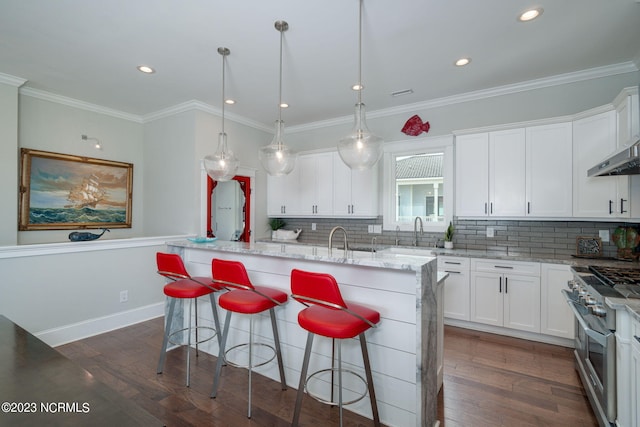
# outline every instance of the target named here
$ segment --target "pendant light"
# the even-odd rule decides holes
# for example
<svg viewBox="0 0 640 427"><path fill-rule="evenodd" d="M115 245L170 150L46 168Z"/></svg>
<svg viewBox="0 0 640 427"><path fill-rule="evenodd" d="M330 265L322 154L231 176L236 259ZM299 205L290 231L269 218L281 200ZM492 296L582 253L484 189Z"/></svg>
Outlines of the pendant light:
<svg viewBox="0 0 640 427"><path fill-rule="evenodd" d="M350 134L339 141L338 148L339 154L344 163L352 169L357 170L363 170L372 168L381 157L383 150L383 144L384 140L380 137L371 133L368 129L366 123L365 106L362 102L362 91L364 87L362 83L362 22L363 0L360 0L359 17L359 68L358 83L352 87L358 92L358 101L355 107L355 117L354 128Z"/></svg>
<svg viewBox="0 0 640 427"><path fill-rule="evenodd" d="M221 46L217 51L223 57L222 66L222 127L218 137L218 144L216 152L212 155L207 155L204 159L204 166L209 176L215 181L223 182L231 180L235 175L239 165L239 161L234 154L227 146L227 136L224 129L225 119L224 115L225 97L225 73L226 57L230 54L230 50Z"/></svg>
<svg viewBox="0 0 640 427"><path fill-rule="evenodd" d="M290 148L285 145L282 139L284 131L284 123L282 120L282 109L284 104L282 102L282 83L283 43L284 33L289 27L287 21L275 21L275 29L280 32L280 62L279 85L279 103L278 107L279 111L278 119L275 123L275 135L271 143L267 146L260 148L258 155L262 165L269 175L276 176L287 175L295 168L296 154Z"/></svg>

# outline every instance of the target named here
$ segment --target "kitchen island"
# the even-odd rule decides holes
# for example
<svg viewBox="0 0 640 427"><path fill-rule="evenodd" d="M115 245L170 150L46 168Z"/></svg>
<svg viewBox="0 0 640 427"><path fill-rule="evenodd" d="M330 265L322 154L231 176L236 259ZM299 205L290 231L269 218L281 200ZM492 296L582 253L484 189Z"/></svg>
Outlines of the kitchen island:
<svg viewBox="0 0 640 427"><path fill-rule="evenodd" d="M344 298L366 305L380 312L381 321L378 327L366 332L381 422L390 426L431 426L437 423L437 397L442 361L442 318L437 318L442 305L442 287L445 275L438 276L435 257L413 254L403 254L387 252L347 252L335 248L330 256L326 247L320 247L271 243L214 242L210 243L193 243L189 241L173 241L167 243L168 251L180 254L192 275L211 275L211 259L216 258L243 262L253 283L277 288L290 294L290 273L293 268L332 274L338 282ZM276 310L287 383L290 388L297 388L307 332L297 324L297 314L304 306L290 299L288 303ZM315 341L309 372L331 366L331 340L318 336ZM347 340L343 345L343 364L360 374L364 373L358 340ZM248 317L233 315L227 348L248 341ZM270 324L266 316L255 321L254 332L258 337L255 341L273 344ZM346 400L359 393L363 385L346 375L344 380ZM213 325L210 310L204 298L198 308L199 324ZM371 418L369 399L364 399L346 408ZM256 370L260 373L275 380L279 378L276 363L270 363ZM215 338L202 345L200 349L216 356L219 352ZM182 321L182 311L177 310L178 322ZM329 395L322 390L314 388L315 393ZM224 373L220 393L224 392ZM266 353L261 357L271 357Z"/></svg>

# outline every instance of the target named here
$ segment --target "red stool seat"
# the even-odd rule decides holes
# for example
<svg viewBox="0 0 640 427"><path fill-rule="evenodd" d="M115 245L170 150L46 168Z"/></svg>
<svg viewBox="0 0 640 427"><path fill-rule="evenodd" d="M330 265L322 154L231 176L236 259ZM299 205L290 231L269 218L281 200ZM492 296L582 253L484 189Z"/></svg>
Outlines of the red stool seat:
<svg viewBox="0 0 640 427"><path fill-rule="evenodd" d="M198 353L198 344L207 341L217 335L219 343L221 342L219 320L214 297L215 292L224 289L219 285L214 283L210 277L193 277L189 275L180 256L175 254L157 252L156 257L158 273L171 281L163 287L164 293L170 300L160 357L157 369L158 374L163 373L167 346L171 336L180 333L187 332L187 362L186 385L190 386L190 366L191 328L191 309L194 301L199 297L208 295L209 297L214 319L215 329L207 327L198 327L198 306L195 304L195 335L196 357ZM172 325L175 307L177 300L189 300L188 327L172 331ZM198 340L198 329L207 329L214 332L208 339Z"/></svg>
<svg viewBox="0 0 640 427"><path fill-rule="evenodd" d="M315 334L331 338L341 339L352 338L371 328L370 324L355 316L351 312L374 324L380 323L380 314L376 311L364 306L349 302L345 305L349 312L325 307L317 305L309 307L301 311L298 315L298 321L300 326L304 329Z"/></svg>
<svg viewBox="0 0 640 427"><path fill-rule="evenodd" d="M269 362L272 358L258 365L253 365L252 356L252 350L254 346L261 345L269 348L274 352L277 359L281 381L282 390L286 390L286 383L274 308L287 302L288 297L286 293L276 289L262 286L254 286L251 282L244 266L241 262L216 259L212 259L212 276L215 283L226 288L230 291L221 295L218 302L220 306L227 311L223 335L219 352L211 397L215 398L218 390L223 362L225 358L225 350L232 313L252 315L268 311L270 316L274 340L274 346L267 344L253 343L253 316L249 323L249 343L237 345L227 351L244 346L249 346L248 367L249 374L248 411L247 416L251 419L251 399L252 393L251 380L253 368ZM230 361L226 361L231 365L238 366Z"/></svg>
<svg viewBox="0 0 640 427"><path fill-rule="evenodd" d="M285 303L288 298L287 294L278 290L262 286L254 286L252 291L240 289L229 292L222 295L218 302L220 307L233 312L245 314L256 314L273 308L278 305L275 301L280 304Z"/></svg>
<svg viewBox="0 0 640 427"><path fill-rule="evenodd" d="M164 294L169 297L181 299L185 299L196 298L207 295L216 291L222 290L223 288L217 284L213 283L211 278L203 277L193 277L189 279L181 279L171 282L164 286ZM200 283L205 283L215 289L212 289L204 286Z"/></svg>

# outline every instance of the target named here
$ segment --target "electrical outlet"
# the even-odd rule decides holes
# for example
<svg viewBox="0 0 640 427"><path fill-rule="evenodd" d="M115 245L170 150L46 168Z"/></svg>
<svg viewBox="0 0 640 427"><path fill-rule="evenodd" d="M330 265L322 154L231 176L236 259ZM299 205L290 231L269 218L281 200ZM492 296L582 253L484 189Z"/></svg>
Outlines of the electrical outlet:
<svg viewBox="0 0 640 427"><path fill-rule="evenodd" d="M486 230L486 236L491 238L495 237L495 231L493 227L487 227Z"/></svg>
<svg viewBox="0 0 640 427"><path fill-rule="evenodd" d="M368 233L374 233L374 225L368 225Z"/></svg>
<svg viewBox="0 0 640 427"><path fill-rule="evenodd" d="M373 226L373 233L376 234L382 234L382 225L378 224Z"/></svg>
<svg viewBox="0 0 640 427"><path fill-rule="evenodd" d="M311 226L311 231L316 231L317 225L316 223L312 223Z"/></svg>
<svg viewBox="0 0 640 427"><path fill-rule="evenodd" d="M605 243L610 241L609 230L599 230L599 236L603 243L604 241Z"/></svg>
<svg viewBox="0 0 640 427"><path fill-rule="evenodd" d="M120 291L120 303L124 303L128 301L128 291L126 290L122 290L124 291Z"/></svg>

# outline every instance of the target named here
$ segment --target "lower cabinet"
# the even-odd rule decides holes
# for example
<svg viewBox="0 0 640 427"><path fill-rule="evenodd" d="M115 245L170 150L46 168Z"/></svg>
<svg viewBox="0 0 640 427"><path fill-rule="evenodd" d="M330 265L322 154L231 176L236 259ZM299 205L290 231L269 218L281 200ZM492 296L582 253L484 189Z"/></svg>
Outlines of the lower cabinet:
<svg viewBox="0 0 640 427"><path fill-rule="evenodd" d="M575 321L575 317L560 290L567 289L567 282L572 279L573 275L568 265L558 264L551 264L541 263L541 333L568 339L574 339Z"/></svg>
<svg viewBox="0 0 640 427"><path fill-rule="evenodd" d="M640 405L637 403L640 402L640 321L634 319L632 329L633 333L632 340L631 375L631 400L632 404L631 409L631 425L636 426L640 426Z"/></svg>
<svg viewBox="0 0 640 427"><path fill-rule="evenodd" d="M470 262L469 258L457 257L437 256L438 270L449 274L444 286L444 317L454 319L470 321L470 293L469 268Z"/></svg>
<svg viewBox="0 0 640 427"><path fill-rule="evenodd" d="M470 321L531 332L540 333L540 264L497 260L471 259L470 285L471 291Z"/></svg>

